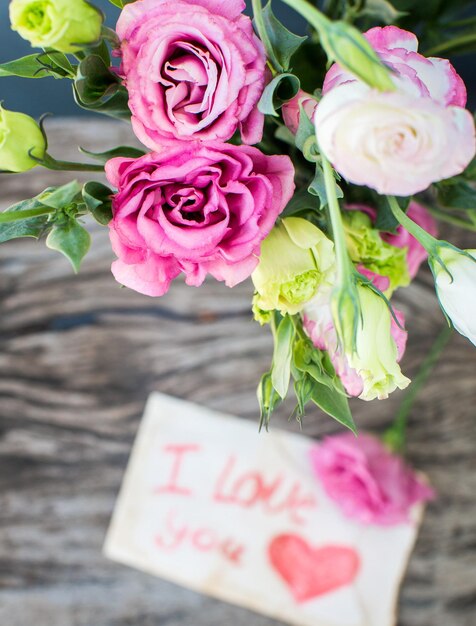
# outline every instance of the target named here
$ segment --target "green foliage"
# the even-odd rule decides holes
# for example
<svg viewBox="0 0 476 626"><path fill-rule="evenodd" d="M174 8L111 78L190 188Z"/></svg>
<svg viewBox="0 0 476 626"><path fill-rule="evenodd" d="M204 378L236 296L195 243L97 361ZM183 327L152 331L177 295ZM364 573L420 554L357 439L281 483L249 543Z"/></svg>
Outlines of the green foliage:
<svg viewBox="0 0 476 626"><path fill-rule="evenodd" d="M59 52L50 51L26 56L16 60L0 64L0 77L13 76L24 78L36 78L53 77L58 79L67 78L72 78L75 70L65 55Z"/></svg>
<svg viewBox="0 0 476 626"><path fill-rule="evenodd" d="M300 88L300 81L296 76L290 73L281 73L274 77L272 81L267 85L262 95L258 105L260 112L266 115L278 116L277 111L283 104L296 96Z"/></svg>
<svg viewBox="0 0 476 626"><path fill-rule="evenodd" d="M112 218L112 189L101 183L92 181L85 184L82 190L82 197L87 208L97 222L102 225L108 225Z"/></svg>
<svg viewBox="0 0 476 626"><path fill-rule="evenodd" d="M71 263L75 272L79 272L79 267L91 244L91 239L89 234L84 227L80 225L76 218L75 218L66 213L56 216L52 227L46 240L47 247L63 254Z"/></svg>
<svg viewBox="0 0 476 626"><path fill-rule="evenodd" d="M272 2L270 0L262 10L262 15L271 46L271 59L276 70L280 72L285 72L290 69L291 59L296 52L307 39L307 37L298 36L292 33L277 19L272 10Z"/></svg>
<svg viewBox="0 0 476 626"><path fill-rule="evenodd" d="M111 218L111 202L112 190L101 183L95 182L88 182L82 187L76 180L62 186L48 188L34 198L25 200L10 207L0 215L0 243L22 237L32 237L37 239L47 235L46 244L49 248L60 252L68 258L76 273L90 246L90 235L77 219L89 213L101 224L107 224Z"/></svg>
<svg viewBox="0 0 476 626"><path fill-rule="evenodd" d="M80 147L80 151L95 160L101 163L106 164L110 160L117 157L130 158L138 158L145 155L144 151L137 148L132 147L128 146L119 146L119 147L100 153L94 153Z"/></svg>
<svg viewBox="0 0 476 626"><path fill-rule="evenodd" d="M343 386L335 371L328 354L315 348L305 333L299 316L287 316L283 318L277 313L273 313L271 323L275 344L272 368L262 377L258 390L258 398L260 403L262 424L268 425L273 411L286 396L291 378L297 402L296 408L299 420L305 413L306 406L311 402L340 423L354 432L356 428Z"/></svg>
<svg viewBox="0 0 476 626"><path fill-rule="evenodd" d="M117 7L121 9L128 4L132 3L136 0L109 0L110 3Z"/></svg>
<svg viewBox="0 0 476 626"><path fill-rule="evenodd" d="M358 17L371 17L378 21L388 25L396 23L399 19L408 14L407 12L398 10L393 4L387 0L366 0L364 5L358 14Z"/></svg>
<svg viewBox="0 0 476 626"><path fill-rule="evenodd" d="M291 371L292 348L295 336L295 328L291 316L287 315L282 319L277 313L272 323L274 339L274 344L273 363L271 377L272 385L282 400L287 394L289 386Z"/></svg>
<svg viewBox="0 0 476 626"><path fill-rule="evenodd" d="M78 66L77 74L74 84L74 94L77 104L83 108L91 110L119 119L129 119L131 114L128 105L128 94L126 88L122 86L119 77L111 71L101 54L89 54Z"/></svg>

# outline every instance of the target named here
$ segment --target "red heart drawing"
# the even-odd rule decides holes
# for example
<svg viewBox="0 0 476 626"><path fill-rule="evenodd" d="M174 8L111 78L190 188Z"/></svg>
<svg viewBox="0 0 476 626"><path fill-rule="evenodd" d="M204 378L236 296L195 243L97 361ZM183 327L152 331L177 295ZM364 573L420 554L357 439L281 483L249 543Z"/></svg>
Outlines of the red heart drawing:
<svg viewBox="0 0 476 626"><path fill-rule="evenodd" d="M269 545L269 557L273 567L285 581L297 602L302 603L352 583L358 573L360 562L358 553L352 548L335 545L328 545L317 548L312 547L301 537L291 534L283 534L274 538Z"/></svg>

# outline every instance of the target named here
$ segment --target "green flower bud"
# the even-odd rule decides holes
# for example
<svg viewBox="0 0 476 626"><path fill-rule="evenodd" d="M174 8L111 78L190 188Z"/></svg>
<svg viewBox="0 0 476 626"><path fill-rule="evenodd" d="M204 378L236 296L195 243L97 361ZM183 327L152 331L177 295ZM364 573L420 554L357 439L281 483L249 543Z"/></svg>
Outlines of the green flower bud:
<svg viewBox="0 0 476 626"><path fill-rule="evenodd" d="M350 365L362 378L365 387L360 397L365 400L384 399L391 393L397 389L405 389L411 381L403 375L397 361L398 357L397 347L391 333L391 315L388 307L384 300L367 287L357 287L360 304L361 317L358 321L355 339L355 349L346 354ZM345 322L353 327L355 320L351 319Z"/></svg>
<svg viewBox="0 0 476 626"><path fill-rule="evenodd" d="M269 311L275 309L284 314L295 314L302 310L304 304L314 297L321 285L330 284L335 270L334 245L321 230L305 219L292 217L282 219L262 244L259 266L251 276L257 293L254 302L255 310Z"/></svg>
<svg viewBox="0 0 476 626"><path fill-rule="evenodd" d="M12 0L9 10L12 29L18 32L20 36L30 42L33 47L50 48L65 53L73 53L77 51L84 45L91 44L99 40L103 21L102 13L84 0Z"/></svg>
<svg viewBox="0 0 476 626"><path fill-rule="evenodd" d="M30 117L22 113L7 111L0 106L0 170L14 172L23 172L31 169L38 164L30 155L30 153L36 157L42 159L46 150L46 142L42 132L36 121Z"/></svg>
<svg viewBox="0 0 476 626"><path fill-rule="evenodd" d="M342 21L330 21L319 32L322 44L329 58L335 61L343 68L356 76L370 86L382 91L395 91L396 88L391 78L390 71L382 62L370 44L365 38L354 26Z"/></svg>
<svg viewBox="0 0 476 626"><path fill-rule="evenodd" d="M365 213L358 211L346 211L343 215L343 220L348 251L352 261L357 264L361 264L368 269L375 273L388 278L390 282L389 288L385 293L388 298L399 287L409 286L410 278L407 261L407 249L395 247L383 240L378 229L374 228L370 217Z"/></svg>

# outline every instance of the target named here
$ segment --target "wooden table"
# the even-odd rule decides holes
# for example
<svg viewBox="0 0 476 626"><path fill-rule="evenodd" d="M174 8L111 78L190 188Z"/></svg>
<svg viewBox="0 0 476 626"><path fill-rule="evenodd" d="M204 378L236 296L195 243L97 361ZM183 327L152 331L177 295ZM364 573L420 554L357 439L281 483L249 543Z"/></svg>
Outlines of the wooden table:
<svg viewBox="0 0 476 626"><path fill-rule="evenodd" d="M270 626L278 623L188 591L106 560L100 550L147 395L154 389L254 420L258 419L254 387L269 363L272 348L268 333L252 321L249 309L251 288L248 283L231 290L214 281L197 290L176 281L167 297L153 300L118 287L108 271L112 258L106 230L94 227L94 245L79 276L74 276L67 261L33 240L18 241L0 246L1 277L0 420L0 620L1 626ZM412 413L408 451L411 461L429 475L440 496L429 508L401 595L401 626L474 626L476 622L476 427L475 350L462 338L455 336ZM397 298L407 317L411 337L403 368L412 375L443 322L427 273ZM49 123L52 150L59 158L76 158L72 144L98 151L129 140L127 125L86 121ZM69 179L69 175L36 169L31 174L0 178L0 208ZM389 401L368 403L355 401L353 407L358 427L381 431L389 422L401 398L396 393ZM306 417L303 432L314 437L339 430L334 421L315 410ZM272 423L296 431L296 422L287 423L287 406Z"/></svg>

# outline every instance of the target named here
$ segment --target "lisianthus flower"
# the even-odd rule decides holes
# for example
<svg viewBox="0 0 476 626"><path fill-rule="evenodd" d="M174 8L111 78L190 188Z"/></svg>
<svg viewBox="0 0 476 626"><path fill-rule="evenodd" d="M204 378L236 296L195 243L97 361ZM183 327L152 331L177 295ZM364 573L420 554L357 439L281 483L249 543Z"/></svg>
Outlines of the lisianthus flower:
<svg viewBox="0 0 476 626"><path fill-rule="evenodd" d="M393 26L368 30L366 37L382 59L393 71L394 91L378 92L335 65L329 70L324 85L322 98L314 116L317 138L320 148L339 173L351 183L369 186L382 194L409 196L424 190L434 182L460 174L469 164L476 152L475 128L473 117L466 109L466 90L462 80L448 61L437 58L426 58L417 52L418 40L413 34Z"/></svg>
<svg viewBox="0 0 476 626"><path fill-rule="evenodd" d="M312 299L320 288L330 283L335 273L335 265L334 244L321 230L305 219L294 217L283 218L262 243L259 264L251 276L256 290L254 306L264 311L277 310L284 314L294 314L299 312L305 303Z"/></svg>
<svg viewBox="0 0 476 626"><path fill-rule="evenodd" d="M304 306L302 313L304 327L309 337L317 348L328 352L337 374L341 380L347 393L351 396L360 398L364 400L383 399L398 388L403 389L411 382L402 374L398 364L405 352L407 334L404 330L404 314L394 308L394 312L398 323L391 316L387 306L383 300L366 287L358 287L362 313L356 339L355 352L347 351L339 344L331 307L331 290L319 292L313 300ZM347 320L348 325L353 326L352 320ZM342 320L346 323L345 313Z"/></svg>
<svg viewBox="0 0 476 626"><path fill-rule="evenodd" d="M444 311L458 332L468 338L476 347L476 250L468 250L463 254L451 247L441 246L438 250L439 257L444 262L446 270L434 258L430 258L430 263L435 279L435 285L439 301Z"/></svg>
<svg viewBox="0 0 476 626"><path fill-rule="evenodd" d="M380 231L380 237L394 248L404 249L406 252L406 261L408 272L410 279L415 278L422 264L428 258L428 253L418 240L407 231L403 226L399 225L394 232L390 232ZM438 234L438 227L436 221L425 207L417 202L412 201L409 206L406 213L409 218L435 238ZM346 211L359 211L368 215L374 224L377 218L377 211L372 207L362 204L350 204L345 206ZM375 272L371 272L368 268L360 264L358 270L369 278L373 279L378 289L384 292L388 289L382 286L382 281L378 285L375 281ZM382 278L377 274L377 281Z"/></svg>
<svg viewBox="0 0 476 626"><path fill-rule="evenodd" d="M300 122L301 108L302 107L309 118L312 122L317 105L317 101L315 97L302 90L301 89L294 98L283 104L282 111L283 119L287 128L294 134L296 134L298 130Z"/></svg>
<svg viewBox="0 0 476 626"><path fill-rule="evenodd" d="M238 128L245 143L254 144L260 142L263 131L264 117L258 110L257 105L265 85L266 56L261 42L254 33L250 18L242 14L245 3L240 0L142 0L125 6L117 23L117 33L122 42L122 71L127 87L134 131L144 144L154 150L160 150L163 145L178 140L229 140Z"/></svg>
<svg viewBox="0 0 476 626"><path fill-rule="evenodd" d="M37 161L31 157L32 155L40 159L44 156L46 148L46 140L37 122L32 118L22 113L10 111L3 108L0 103L0 170L18 173L27 171L38 165Z"/></svg>
<svg viewBox="0 0 476 626"><path fill-rule="evenodd" d="M372 525L388 526L411 522L412 509L417 504L432 500L435 496L433 489L407 465L401 457L389 451L380 440L369 434L363 433L356 437L350 432L325 438L321 444L311 450L311 460L315 471L325 491L346 516L363 524Z"/></svg>
<svg viewBox="0 0 476 626"><path fill-rule="evenodd" d="M110 224L111 241L118 260L114 262L112 270L118 282L150 297L163 295L174 278L183 272L188 285L200 286L208 273L231 287L248 278L257 265L262 240L269 234L278 216L294 193L294 168L288 156L266 156L256 148L214 142L185 144L177 142L158 153L151 153L137 159L117 157L106 164L108 180L119 189L113 200L113 218Z"/></svg>
<svg viewBox="0 0 476 626"><path fill-rule="evenodd" d="M386 242L378 229L374 228L370 216L363 212L354 210L342 213L348 251L352 261L363 266L368 271L378 276L386 277L388 284L383 290L388 298L397 287L407 286L410 282L407 261L407 252L405 248L396 247Z"/></svg>
<svg viewBox="0 0 476 626"><path fill-rule="evenodd" d="M50 48L65 53L73 53L79 51L83 45L99 42L103 20L103 16L99 10L84 0L12 0L9 6L10 21L12 29L18 32L20 36L30 42L32 46L42 48Z"/></svg>

